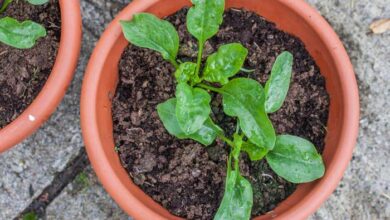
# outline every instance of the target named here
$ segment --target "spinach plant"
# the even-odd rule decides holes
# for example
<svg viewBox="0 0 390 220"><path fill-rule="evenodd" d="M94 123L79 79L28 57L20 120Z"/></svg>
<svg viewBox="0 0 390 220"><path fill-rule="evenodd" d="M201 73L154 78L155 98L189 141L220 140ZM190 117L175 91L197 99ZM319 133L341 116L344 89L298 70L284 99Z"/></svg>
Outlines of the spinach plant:
<svg viewBox="0 0 390 220"><path fill-rule="evenodd" d="M46 29L41 25L30 20L28 20L21 22L13 18L9 17L0 18L0 42L18 49L28 49L33 47L38 39L42 37L46 36ZM8 6L14 0L0 0L0 14L4 12ZM41 5L46 3L50 0L26 0L30 3L34 5Z"/></svg>
<svg viewBox="0 0 390 220"><path fill-rule="evenodd" d="M291 79L292 72L293 56L288 52L281 53L277 58L273 66L270 77L264 88L258 81L247 78L232 78L242 70L249 50L239 43L233 43L220 46L219 50L208 57L202 69L202 53L205 42L216 34L222 22L225 4L224 0L192 0L194 6L189 9L187 16L187 29L198 41L199 52L196 62L180 62L177 58L179 46L179 39L178 34L173 25L150 14L144 13L135 14L131 21L121 21L122 28L126 39L131 43L137 46L157 51L176 68L174 75L177 82L175 97L157 106L158 115L168 132L179 139L192 139L206 146L211 145L217 137L231 147L227 168L224 197L214 219L219 220L237 220L250 218L253 201L253 195L251 183L240 174L239 165L240 153L245 151L253 162L265 158L276 174L293 183L299 183L310 182L323 176L325 168L321 156L311 142L302 138L290 135L277 135L268 115L280 109L286 97ZM226 137L224 131L211 120L211 97L209 92L221 93L223 100L223 109L226 115L237 118L237 128L232 138Z"/></svg>

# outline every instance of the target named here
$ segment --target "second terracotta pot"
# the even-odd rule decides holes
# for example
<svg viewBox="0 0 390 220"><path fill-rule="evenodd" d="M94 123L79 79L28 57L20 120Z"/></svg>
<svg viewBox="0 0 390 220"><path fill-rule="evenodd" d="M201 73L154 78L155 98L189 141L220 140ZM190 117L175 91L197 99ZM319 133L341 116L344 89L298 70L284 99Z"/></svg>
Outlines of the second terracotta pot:
<svg viewBox="0 0 390 220"><path fill-rule="evenodd" d="M311 55L315 60L326 80L327 91L330 95L330 114L327 126L328 132L323 158L326 165L326 172L323 178L315 182L299 185L297 190L274 210L255 219L304 219L316 211L319 207L332 193L337 186L351 158L358 132L359 112L359 102L357 85L353 69L348 56L338 37L326 21L312 8L302 0L226 0L227 7L243 8L255 12L278 25L277 27L300 38L304 43ZM136 219L178 219L155 202L133 183L123 167L115 150L111 106L111 99L115 91L118 80L118 64L122 54L128 43L123 36L119 21L131 19L134 13L143 12L153 13L161 17L170 15L191 3L187 0L177 0L173 2L169 0L135 0L125 8L107 28L94 51L87 69L83 84L81 103L81 115L83 135L89 157L98 176L106 189L123 210Z"/></svg>
<svg viewBox="0 0 390 220"><path fill-rule="evenodd" d="M32 103L21 115L8 125L0 130L0 153L12 147L22 141L38 129L50 116L54 112L64 96L67 89L73 77L78 61L81 45L82 29L80 9L80 5L79 0L59 0L59 4L61 13L61 36L59 49L56 58L56 60L51 73L43 88L39 93Z"/></svg>

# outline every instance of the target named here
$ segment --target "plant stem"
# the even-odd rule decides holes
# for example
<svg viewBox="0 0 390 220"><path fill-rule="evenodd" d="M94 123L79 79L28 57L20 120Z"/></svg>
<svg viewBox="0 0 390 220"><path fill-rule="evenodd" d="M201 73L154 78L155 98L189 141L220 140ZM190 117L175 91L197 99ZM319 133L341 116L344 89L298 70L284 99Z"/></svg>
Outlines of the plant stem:
<svg viewBox="0 0 390 220"><path fill-rule="evenodd" d="M238 159L234 159L234 170L237 170L235 171L239 172L239 160Z"/></svg>
<svg viewBox="0 0 390 220"><path fill-rule="evenodd" d="M240 128L239 119L237 118L236 130L235 133L238 134L239 134Z"/></svg>
<svg viewBox="0 0 390 220"><path fill-rule="evenodd" d="M222 141L226 142L229 146L234 147L234 145L233 141L232 141L222 134L220 134L219 137Z"/></svg>
<svg viewBox="0 0 390 220"><path fill-rule="evenodd" d="M223 93L222 89L207 85L208 84L205 84L201 83L196 86L212 91L219 93Z"/></svg>
<svg viewBox="0 0 390 220"><path fill-rule="evenodd" d="M173 59L169 61L172 63L171 64L175 67L176 70L177 68L178 70L179 66L178 62L174 59Z"/></svg>
<svg viewBox="0 0 390 220"><path fill-rule="evenodd" d="M252 73L256 71L253 69L252 70L244 68L239 69L243 72L248 73Z"/></svg>
<svg viewBox="0 0 390 220"><path fill-rule="evenodd" d="M222 134L220 134L219 137L222 141L226 142L229 146L233 148L237 147L237 145L236 147L233 141L232 141L228 138ZM234 170L237 172L239 172L239 161L238 159L234 159ZM231 154L232 154L231 152L229 156L229 160L228 164L232 163L231 162L231 157L232 159Z"/></svg>
<svg viewBox="0 0 390 220"><path fill-rule="evenodd" d="M200 68L202 60L203 51L204 47L204 42L199 41L198 44L198 48L199 46L197 61L196 73L199 77Z"/></svg>

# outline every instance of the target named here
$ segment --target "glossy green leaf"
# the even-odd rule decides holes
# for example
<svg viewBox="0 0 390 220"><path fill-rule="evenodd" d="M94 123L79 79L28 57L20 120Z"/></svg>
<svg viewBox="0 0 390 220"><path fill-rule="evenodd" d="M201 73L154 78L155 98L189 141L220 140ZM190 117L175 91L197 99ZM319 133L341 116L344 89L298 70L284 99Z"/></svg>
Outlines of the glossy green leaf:
<svg viewBox="0 0 390 220"><path fill-rule="evenodd" d="M223 198L219 208L213 220L249 220L251 216L251 211L253 204L253 191L250 182L240 175L238 170L230 170L228 169L225 186L225 190Z"/></svg>
<svg viewBox="0 0 390 220"><path fill-rule="evenodd" d="M187 16L187 27L189 32L202 44L208 39L215 35L218 31L219 27L223 20L223 16L225 4L225 0L191 0L194 6L189 9Z"/></svg>
<svg viewBox="0 0 390 220"><path fill-rule="evenodd" d="M175 75L177 82L182 82L187 83L185 82L190 82L193 84L199 83L201 81L196 73L196 69L197 65L198 64L190 62L186 62L181 64L180 64L179 68L176 70Z"/></svg>
<svg viewBox="0 0 390 220"><path fill-rule="evenodd" d="M35 44L38 39L42 37L46 36L46 32L45 28L41 25L29 20L20 22L15 19L9 17L5 17L0 19L0 42L19 49L25 49L32 48Z"/></svg>
<svg viewBox="0 0 390 220"><path fill-rule="evenodd" d="M213 143L219 134L222 133L222 129L215 125L213 121L209 117L205 122L199 130L193 134L188 135L183 132L179 125L176 115L176 99L172 98L163 103L162 103L157 106L157 110L160 118L168 132L172 135L180 139L192 139L201 143L202 144L207 146Z"/></svg>
<svg viewBox="0 0 390 220"><path fill-rule="evenodd" d="M30 4L37 5L41 5L49 2L49 0L27 0Z"/></svg>
<svg viewBox="0 0 390 220"><path fill-rule="evenodd" d="M207 60L203 75L204 79L210 82L218 82L224 85L229 82L229 78L233 76L239 72L244 63L248 53L248 51L245 47L238 43L233 43L231 44L224 45L219 48L217 52L209 56Z"/></svg>
<svg viewBox="0 0 390 220"><path fill-rule="evenodd" d="M176 88L176 99L177 97L176 114L180 128L188 135L197 132L203 125L207 118L208 119L211 112L210 102L211 98L209 94L204 90L199 88L191 88L188 84L184 83L179 83Z"/></svg>
<svg viewBox="0 0 390 220"><path fill-rule="evenodd" d="M270 77L266 84L265 89L266 97L265 108L267 113L271 113L275 112L280 109L287 95L289 88L292 74L293 56L290 52L284 52L278 56L273 66Z"/></svg>
<svg viewBox="0 0 390 220"><path fill-rule="evenodd" d="M241 148L243 143L243 137L239 135L236 133L232 136L234 137L233 141L234 145L232 152L232 155L235 160L238 160L241 152Z"/></svg>
<svg viewBox="0 0 390 220"><path fill-rule="evenodd" d="M315 146L309 141L299 137L288 135L282 135L277 137L276 143L274 149L268 153L266 157L269 164L276 174L282 177L288 181L294 183L301 183L310 182L323 176L325 171L325 169L321 155L317 153Z"/></svg>
<svg viewBox="0 0 390 220"><path fill-rule="evenodd" d="M0 4L1 8L0 6L0 13L4 12L8 6L13 0L3 0L2 4Z"/></svg>
<svg viewBox="0 0 390 220"><path fill-rule="evenodd" d="M124 33L125 38L131 43L137 46L154 50L160 52L164 58L172 63L176 63L176 57L178 52L179 46L179 37L177 32L175 28L172 24L167 21L158 18L154 15L146 13L140 13L134 15L131 21L121 21L121 25Z"/></svg>
<svg viewBox="0 0 390 220"><path fill-rule="evenodd" d="M262 159L267 155L268 151L268 150L263 147L260 147L250 142L243 142L242 147L242 151L246 152L248 155L251 161L257 161Z"/></svg>
<svg viewBox="0 0 390 220"><path fill-rule="evenodd" d="M265 112L264 105L265 97L263 88L257 81L246 78L237 78L222 87L223 103L223 107L226 114L233 117L238 117L242 131L249 139L253 143L260 147L264 147L269 150L272 150L274 146L276 137L275 131L271 122Z"/></svg>

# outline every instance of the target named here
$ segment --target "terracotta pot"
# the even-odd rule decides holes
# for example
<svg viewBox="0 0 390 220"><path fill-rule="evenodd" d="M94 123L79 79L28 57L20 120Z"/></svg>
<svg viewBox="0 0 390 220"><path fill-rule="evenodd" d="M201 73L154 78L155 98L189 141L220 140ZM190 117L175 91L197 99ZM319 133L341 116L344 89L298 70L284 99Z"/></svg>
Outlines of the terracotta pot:
<svg viewBox="0 0 390 220"><path fill-rule="evenodd" d="M81 44L81 29L82 25L81 23L80 4L78 0L59 0L59 2L61 13L61 37L60 44L56 60L51 73L43 88L32 103L20 116L7 126L0 130L0 153L8 149L22 141L38 129L49 117L56 109L64 96L67 89L74 75L78 60Z"/></svg>
<svg viewBox="0 0 390 220"><path fill-rule="evenodd" d="M311 183L299 185L297 190L274 210L255 219L270 219L276 217L280 219L304 219L317 210L320 206L332 193L337 186L351 158L358 132L359 112L359 102L357 85L352 65L346 52L338 37L323 17L302 0L227 0L227 7L245 8L259 14L276 23L279 28L300 38L305 44L310 53L314 58L326 80L326 84L331 100L325 150L323 155L326 166L326 172L324 178ZM125 212L137 219L178 219L155 202L134 184L121 164L118 156L114 149L113 126L111 108L111 100L115 91L118 80L118 64L122 54L128 43L123 36L119 21L131 19L133 14L139 12L149 12L160 16L167 16L190 4L189 0L177 0L173 2L169 0L135 0L123 10L109 26L103 35L93 53L86 72L83 85L81 103L81 117L83 134L88 154L94 169L106 189Z"/></svg>

